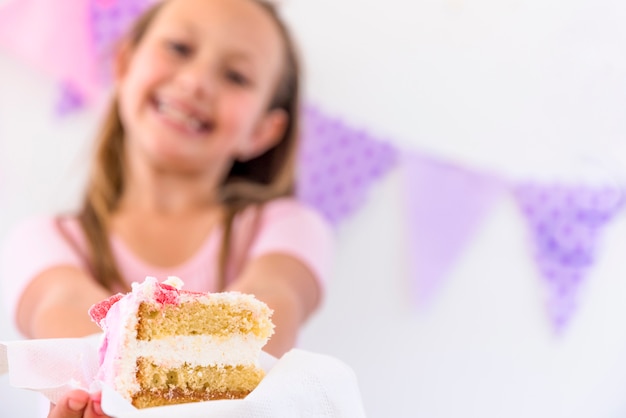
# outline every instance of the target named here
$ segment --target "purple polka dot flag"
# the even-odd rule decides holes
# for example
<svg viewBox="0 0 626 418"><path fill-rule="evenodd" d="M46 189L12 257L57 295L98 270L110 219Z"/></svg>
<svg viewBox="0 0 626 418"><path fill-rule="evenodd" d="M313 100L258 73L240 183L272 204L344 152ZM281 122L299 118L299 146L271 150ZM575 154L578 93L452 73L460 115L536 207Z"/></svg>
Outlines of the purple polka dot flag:
<svg viewBox="0 0 626 418"><path fill-rule="evenodd" d="M396 165L398 151L388 143L374 137L366 132L349 127L341 121L327 116L313 107L308 107L303 114L302 144L299 156L298 189L298 197L319 210L332 224L337 224L360 208L367 199L367 192L371 185Z"/></svg>
<svg viewBox="0 0 626 418"><path fill-rule="evenodd" d="M580 286L593 265L602 230L615 215L622 209L624 201L624 191L616 187L603 187L523 184L515 187L515 195L529 224L534 242L536 262L546 285L547 293L547 311L555 331L560 332L566 327L576 309Z"/></svg>
<svg viewBox="0 0 626 418"><path fill-rule="evenodd" d="M123 35L127 33L133 23L155 0L89 0L89 5L88 13L95 58L99 65L101 82L108 84L111 80L113 58L116 44Z"/></svg>
<svg viewBox="0 0 626 418"><path fill-rule="evenodd" d="M65 116L69 114L82 109L85 105L85 101L82 95L69 83L61 83L59 90L59 96L56 103L55 112L57 116Z"/></svg>

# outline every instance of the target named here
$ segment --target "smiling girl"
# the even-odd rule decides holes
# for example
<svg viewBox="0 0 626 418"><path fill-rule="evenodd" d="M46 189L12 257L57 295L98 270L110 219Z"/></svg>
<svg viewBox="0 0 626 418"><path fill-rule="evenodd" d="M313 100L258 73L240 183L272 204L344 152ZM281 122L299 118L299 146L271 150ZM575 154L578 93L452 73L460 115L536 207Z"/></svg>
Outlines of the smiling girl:
<svg viewBox="0 0 626 418"><path fill-rule="evenodd" d="M31 220L16 228L5 245L3 277L10 282L7 302L19 330L29 338L83 336L100 331L87 315L89 306L117 292L127 291L132 283L149 275L163 278L172 275L183 278L187 290L212 291L235 290L255 295L274 309L275 333L265 350L279 357L295 345L299 328L319 306L329 269L332 240L331 230L318 214L293 199L299 104L299 70L295 49L286 28L271 5L257 0L166 0L158 3L141 18L121 45L117 56L115 93L96 143L96 152L82 207L77 214ZM51 409L51 417L97 416L102 414L97 396L74 390Z"/></svg>

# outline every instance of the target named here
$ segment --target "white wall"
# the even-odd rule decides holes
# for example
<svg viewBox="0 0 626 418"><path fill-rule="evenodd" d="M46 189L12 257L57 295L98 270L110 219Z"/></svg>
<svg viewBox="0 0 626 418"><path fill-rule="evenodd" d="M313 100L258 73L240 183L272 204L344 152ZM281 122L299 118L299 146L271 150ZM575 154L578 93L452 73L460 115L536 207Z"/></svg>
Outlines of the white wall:
<svg viewBox="0 0 626 418"><path fill-rule="evenodd" d="M286 0L284 9L303 47L308 63L308 98L347 122L394 141L398 147L425 151L442 158L519 179L529 178L578 180L592 172L607 176L623 174L626 166L626 33L626 4L617 0L425 0L409 2L405 0ZM626 267L623 262L626 220L622 215L607 230L598 262L583 289L580 308L564 336L552 335L542 304L542 286L530 256L527 233L513 201L504 197L448 278L430 309L416 309L409 296L408 253L402 198L402 172L398 168L373 187L367 205L339 228L336 270L322 311L308 324L301 341L302 347L335 355L352 365L358 375L368 417L615 417L626 414L626 295ZM60 120L53 115L54 83L0 51L0 239L14 220L31 213L72 207L81 184L84 164L96 118L95 112L85 112ZM4 377L0 381L0 416L34 416L29 395L9 389ZM0 316L0 339L15 338L5 316Z"/></svg>
<svg viewBox="0 0 626 418"><path fill-rule="evenodd" d="M80 157L88 155L89 133L92 128L94 116L86 113L59 120L52 111L56 91L54 84L0 50L0 144L0 239L4 239L5 234L14 222L35 213L70 209L76 198L86 167ZM38 395L9 387L8 376L1 376L0 381L0 416L26 417L45 416L39 413L46 405ZM19 338L3 308L0 312L0 340L11 340Z"/></svg>

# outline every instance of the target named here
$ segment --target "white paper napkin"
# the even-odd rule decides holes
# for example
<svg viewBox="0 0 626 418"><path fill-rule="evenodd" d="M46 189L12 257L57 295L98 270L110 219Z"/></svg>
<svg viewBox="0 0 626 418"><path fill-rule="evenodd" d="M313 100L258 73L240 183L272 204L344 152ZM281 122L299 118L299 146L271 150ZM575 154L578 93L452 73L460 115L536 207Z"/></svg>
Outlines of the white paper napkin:
<svg viewBox="0 0 626 418"><path fill-rule="evenodd" d="M190 417L268 417L319 417L356 418L365 416L356 376L348 366L336 358L295 348L278 360L263 352L261 364L268 374L255 390L242 400L222 400L149 408L138 410L107 385L102 387L102 408L108 415L119 418L153 418L179 416ZM98 366L98 350L101 334L92 336L83 338L15 341L0 343L0 374L8 372L10 384L15 387L37 391L45 395L50 401L55 402L70 389L78 388L93 391L102 386L93 380Z"/></svg>

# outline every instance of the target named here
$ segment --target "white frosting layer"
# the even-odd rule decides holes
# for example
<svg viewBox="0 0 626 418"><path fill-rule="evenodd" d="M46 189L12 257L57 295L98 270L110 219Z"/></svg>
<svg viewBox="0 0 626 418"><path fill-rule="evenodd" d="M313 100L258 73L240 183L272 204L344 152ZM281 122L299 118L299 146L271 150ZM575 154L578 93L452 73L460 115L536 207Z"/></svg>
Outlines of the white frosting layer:
<svg viewBox="0 0 626 418"><path fill-rule="evenodd" d="M259 352L266 341L250 336L235 335L225 340L224 338L216 339L210 336L176 336L164 339L149 341L136 341L135 347L129 347L127 355L131 358L142 357L153 359L155 363L167 368L178 367L186 363L192 366L198 366L215 365L219 366L232 365L248 365L257 366Z"/></svg>

